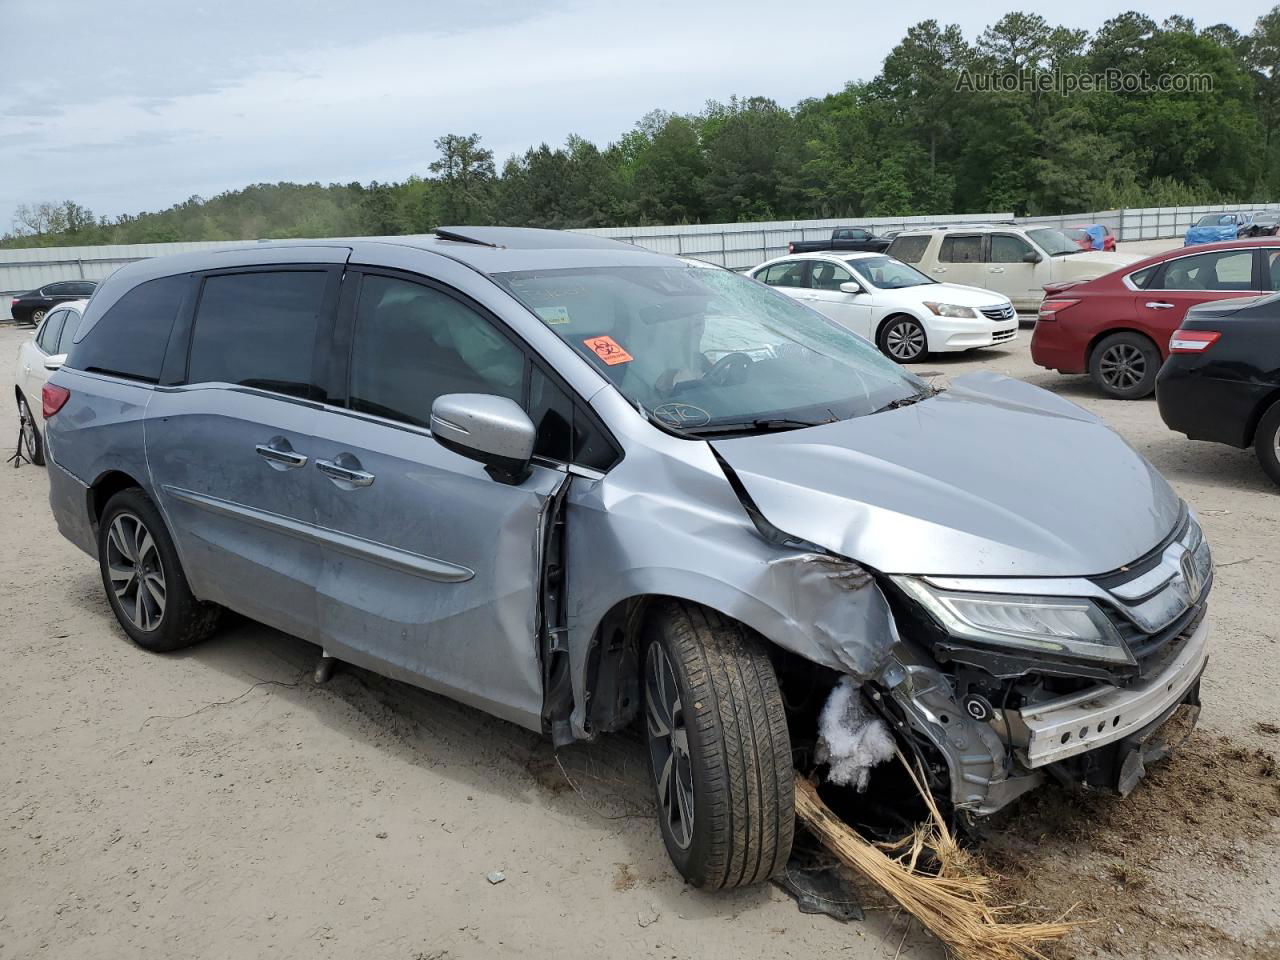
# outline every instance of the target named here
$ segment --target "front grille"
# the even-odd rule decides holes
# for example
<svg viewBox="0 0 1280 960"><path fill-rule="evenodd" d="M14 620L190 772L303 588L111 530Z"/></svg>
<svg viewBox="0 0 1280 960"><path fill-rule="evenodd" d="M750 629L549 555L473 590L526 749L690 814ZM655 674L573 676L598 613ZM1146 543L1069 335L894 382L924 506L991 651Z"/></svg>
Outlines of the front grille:
<svg viewBox="0 0 1280 960"><path fill-rule="evenodd" d="M996 321L1002 321L1012 319L1015 315L1015 311L1011 304L1004 304L991 307L980 308L980 312L989 319Z"/></svg>
<svg viewBox="0 0 1280 960"><path fill-rule="evenodd" d="M1113 621L1138 664L1139 676L1143 678L1157 674L1176 654L1201 623L1207 611L1207 602L1202 600L1187 610L1164 629L1153 634L1146 634L1125 618L1113 613Z"/></svg>
<svg viewBox="0 0 1280 960"><path fill-rule="evenodd" d="M998 343L1014 339L1017 335L1017 330L1012 330L992 332L992 343Z"/></svg>

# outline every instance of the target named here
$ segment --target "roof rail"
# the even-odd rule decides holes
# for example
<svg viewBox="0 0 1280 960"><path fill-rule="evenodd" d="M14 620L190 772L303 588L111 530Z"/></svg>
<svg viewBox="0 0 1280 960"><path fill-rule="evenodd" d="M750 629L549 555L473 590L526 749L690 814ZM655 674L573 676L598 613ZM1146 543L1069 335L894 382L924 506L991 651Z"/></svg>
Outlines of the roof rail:
<svg viewBox="0 0 1280 960"><path fill-rule="evenodd" d="M594 235L558 230L516 227L486 226L440 226L433 231L439 239L499 248L522 249L615 249L638 251L643 249L633 244Z"/></svg>

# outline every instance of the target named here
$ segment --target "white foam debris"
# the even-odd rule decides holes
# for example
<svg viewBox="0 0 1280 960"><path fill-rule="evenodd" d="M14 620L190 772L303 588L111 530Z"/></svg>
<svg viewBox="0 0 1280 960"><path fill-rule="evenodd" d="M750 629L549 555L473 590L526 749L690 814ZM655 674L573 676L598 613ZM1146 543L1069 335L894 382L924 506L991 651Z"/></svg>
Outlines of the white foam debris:
<svg viewBox="0 0 1280 960"><path fill-rule="evenodd" d="M858 684L848 677L843 677L831 693L819 716L817 754L818 761L829 764L828 780L836 785L853 786L860 792L866 791L871 768L895 756L896 745L887 725L864 704Z"/></svg>

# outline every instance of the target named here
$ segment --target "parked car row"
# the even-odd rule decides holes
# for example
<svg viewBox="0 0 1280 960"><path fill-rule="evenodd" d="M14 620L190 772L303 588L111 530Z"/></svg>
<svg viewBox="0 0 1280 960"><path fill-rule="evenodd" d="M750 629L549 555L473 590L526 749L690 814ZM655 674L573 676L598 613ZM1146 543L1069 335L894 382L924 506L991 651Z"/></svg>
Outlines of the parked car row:
<svg viewBox="0 0 1280 960"><path fill-rule="evenodd" d="M843 690L927 773L927 785L949 809L985 817L1051 780L1128 793L1151 761L1158 728L1174 713L1194 713L1209 648L1210 549L1193 514L1156 470L1094 415L1044 389L989 373L967 374L936 390L847 329L804 307L801 291L869 298L865 315L919 317L928 345L961 349L970 335L1014 330L1007 296L941 282L883 253L813 254L760 266L763 284L728 271L581 234L470 226L419 238L262 244L146 260L120 268L85 307L47 316L36 334L31 374L71 347L41 392L52 513L61 533L97 560L110 609L129 638L149 651L177 650L211 635L225 607L317 644L329 655L439 692L568 744L640 724L646 742L660 831L675 868L693 884L713 889L764 881L787 864L793 836L793 756L814 756L821 708ZM852 306L812 299L825 312Z"/></svg>
<svg viewBox="0 0 1280 960"><path fill-rule="evenodd" d="M1273 236L1280 235L1280 211L1260 211L1256 212L1227 212L1206 214L1189 227L1184 239L1184 246L1188 246L1234 240L1239 238Z"/></svg>

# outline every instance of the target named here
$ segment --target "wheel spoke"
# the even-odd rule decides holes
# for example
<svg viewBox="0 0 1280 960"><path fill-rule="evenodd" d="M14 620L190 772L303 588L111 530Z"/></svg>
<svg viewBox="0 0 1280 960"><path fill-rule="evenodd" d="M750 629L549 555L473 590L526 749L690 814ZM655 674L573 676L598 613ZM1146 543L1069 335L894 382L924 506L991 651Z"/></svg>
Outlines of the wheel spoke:
<svg viewBox="0 0 1280 960"><path fill-rule="evenodd" d="M114 520L110 529L109 539L121 556L134 563L137 558L133 552L130 540L124 529L124 518L122 514Z"/></svg>
<svg viewBox="0 0 1280 960"><path fill-rule="evenodd" d="M163 616L166 598L164 580L157 574L153 572L144 576L142 581L157 609L157 619Z"/></svg>
<svg viewBox="0 0 1280 960"><path fill-rule="evenodd" d="M112 582L114 592L117 596L122 598L134 581L135 577L135 572L132 566L125 566L109 564L108 569L109 578Z"/></svg>

